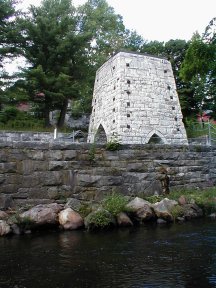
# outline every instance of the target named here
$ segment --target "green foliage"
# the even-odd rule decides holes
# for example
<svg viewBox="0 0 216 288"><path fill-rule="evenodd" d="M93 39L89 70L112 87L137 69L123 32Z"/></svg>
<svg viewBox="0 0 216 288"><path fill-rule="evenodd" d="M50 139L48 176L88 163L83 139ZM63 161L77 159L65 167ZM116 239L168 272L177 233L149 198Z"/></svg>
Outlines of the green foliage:
<svg viewBox="0 0 216 288"><path fill-rule="evenodd" d="M186 80L190 80L197 74L201 75L206 73L207 72L209 68L209 63L207 62L211 61L213 55L209 45L203 42L202 39L199 34L195 34L193 37L185 56L181 69L181 76Z"/></svg>
<svg viewBox="0 0 216 288"><path fill-rule="evenodd" d="M95 142L94 144L93 142L90 146L90 147L88 155L88 159L90 162L94 162L95 160L96 146Z"/></svg>
<svg viewBox="0 0 216 288"><path fill-rule="evenodd" d="M44 121L35 117L28 113L19 111L16 107L12 106L10 106L5 108L1 113L0 111L0 129L16 130L29 130L34 131L44 127Z"/></svg>
<svg viewBox="0 0 216 288"><path fill-rule="evenodd" d="M169 194L169 199L178 200L181 195L184 195L189 203L190 202L196 201L194 202L201 207L205 212L207 215L209 212L211 213L216 211L216 189L214 186L213 188L209 188L202 190L196 190L192 189L190 190L186 190L174 191Z"/></svg>
<svg viewBox="0 0 216 288"><path fill-rule="evenodd" d="M114 193L114 194L111 195L105 198L102 204L104 209L105 209L111 213L111 214L115 216L121 212L128 210L125 207L128 202L128 201L123 195Z"/></svg>
<svg viewBox="0 0 216 288"><path fill-rule="evenodd" d="M113 151L115 151L119 149L121 145L117 140L112 140L108 142L107 142L106 146L106 150Z"/></svg>
<svg viewBox="0 0 216 288"><path fill-rule="evenodd" d="M26 231L24 230L29 230L35 227L35 222L31 219L28 217L19 217L21 216L17 213L13 214L9 219L9 221L13 223L18 225L20 229Z"/></svg>
<svg viewBox="0 0 216 288"><path fill-rule="evenodd" d="M216 88L216 84L215 80L216 74L216 64L213 60L216 56L216 39L214 27L214 22L213 19L207 27L205 33L202 38L198 33L193 36L189 46L186 52L185 57L182 63L180 71L180 75L183 80L191 84L193 91L193 97L199 110L213 110L216 114L216 100L215 96ZM210 36L211 32L213 34Z"/></svg>
<svg viewBox="0 0 216 288"><path fill-rule="evenodd" d="M91 58L91 63L95 63L95 68L96 68L103 64L107 60L107 56L112 54L124 47L125 37L125 27L121 16L115 13L113 8L109 6L106 0L89 0L83 5L78 9L80 19L81 27L81 31L89 35L90 41L94 41L94 45L87 45L88 53Z"/></svg>
<svg viewBox="0 0 216 288"><path fill-rule="evenodd" d="M186 120L186 129L188 138L194 138L202 136L208 135L208 127L205 123L204 127L202 126L201 125L201 124L197 122L197 120L192 119L191 121L187 119Z"/></svg>
<svg viewBox="0 0 216 288"><path fill-rule="evenodd" d="M39 8L32 5L25 17L19 19L21 30L23 36L22 43L23 54L31 66L24 71L23 75L25 79L23 82L27 90L33 101L37 93L43 93L46 99L39 104L46 120L46 125L49 125L49 111L55 109L59 109L60 113L58 121L59 126L63 125L69 99L73 99L79 96L79 91L84 79L83 71L87 64L87 59L85 50L85 46L88 36L83 34L77 34L78 29L77 24L77 17L75 9L72 5L70 0L54 1L56 0L44 0Z"/></svg>
<svg viewBox="0 0 216 288"><path fill-rule="evenodd" d="M151 195L153 196L148 196L143 198L153 204L153 203L160 202L163 198L164 200L164 196L162 195Z"/></svg>
<svg viewBox="0 0 216 288"><path fill-rule="evenodd" d="M184 214L184 208L182 206L178 205L174 206L173 206L170 212L173 217L174 221L179 217L182 217Z"/></svg>
<svg viewBox="0 0 216 288"><path fill-rule="evenodd" d="M78 213L79 211L79 214L83 217L81 218L85 218L88 214L90 214L92 211L91 207L87 204L82 204L80 207Z"/></svg>
<svg viewBox="0 0 216 288"><path fill-rule="evenodd" d="M98 210L94 213L90 214L89 221L91 223L93 223L93 227L97 229L103 229L110 226L110 216L108 212L104 210Z"/></svg>
<svg viewBox="0 0 216 288"><path fill-rule="evenodd" d="M196 204L203 210L205 215L210 215L208 214L215 213L216 211L216 196L214 200L210 198L208 199L196 199Z"/></svg>
<svg viewBox="0 0 216 288"><path fill-rule="evenodd" d="M11 120L13 120L17 116L19 111L18 111L16 107L12 106L10 106L6 107L2 112L1 110L0 117L0 124L1 122L5 124L6 123Z"/></svg>
<svg viewBox="0 0 216 288"><path fill-rule="evenodd" d="M178 201L179 197L183 195L186 199L188 203L193 202L191 203L195 202L201 208L202 208L206 215L210 214L211 213L216 212L216 189L214 186L213 188L209 188L202 190L188 189L176 190L171 192L168 197L170 200L174 200ZM164 195L157 195L159 196L152 195L154 196L145 197L145 199L151 203L159 202L160 201L164 199ZM171 211L172 214L174 218L182 215L183 210L178 205L176 206L175 206L173 211Z"/></svg>
<svg viewBox="0 0 216 288"><path fill-rule="evenodd" d="M28 217L23 217L22 219L21 217L18 223L18 226L23 230L29 230L34 228L35 226L35 222L31 219Z"/></svg>
<svg viewBox="0 0 216 288"><path fill-rule="evenodd" d="M16 6L16 1L14 0L4 0L0 2L0 28L1 26L0 33L0 62L1 64L4 57L8 57L15 56L18 51L17 47L18 33L16 24L16 20L15 16L17 15ZM0 68L2 66L0 63Z"/></svg>
<svg viewBox="0 0 216 288"><path fill-rule="evenodd" d="M146 53L152 55L164 57L165 56L165 52L164 43L162 42L160 42L156 40L154 41L152 41L144 43L140 50L141 50L142 53Z"/></svg>

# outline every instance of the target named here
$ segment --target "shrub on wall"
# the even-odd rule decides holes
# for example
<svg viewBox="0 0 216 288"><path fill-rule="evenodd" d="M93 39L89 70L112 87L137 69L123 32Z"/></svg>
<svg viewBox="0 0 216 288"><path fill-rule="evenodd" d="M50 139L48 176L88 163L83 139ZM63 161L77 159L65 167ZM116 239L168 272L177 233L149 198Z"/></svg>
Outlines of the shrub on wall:
<svg viewBox="0 0 216 288"><path fill-rule="evenodd" d="M111 214L115 216L121 212L126 211L126 205L128 202L128 201L123 195L117 194L112 194L104 199L103 204L104 209L105 209L111 213Z"/></svg>

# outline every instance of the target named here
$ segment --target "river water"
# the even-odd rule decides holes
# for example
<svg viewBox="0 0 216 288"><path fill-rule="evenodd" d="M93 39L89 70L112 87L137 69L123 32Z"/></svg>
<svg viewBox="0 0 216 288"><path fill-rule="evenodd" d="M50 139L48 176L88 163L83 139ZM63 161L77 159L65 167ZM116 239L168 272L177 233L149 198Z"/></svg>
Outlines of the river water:
<svg viewBox="0 0 216 288"><path fill-rule="evenodd" d="M141 288L163 287L168 288L181 287L205 288L216 287L216 221L197 220L189 223L161 226L145 226L128 229L128 228L96 233L91 233L84 231L59 232L53 231L36 233L28 235L5 237L0 237L0 288L77 288L92 287Z"/></svg>

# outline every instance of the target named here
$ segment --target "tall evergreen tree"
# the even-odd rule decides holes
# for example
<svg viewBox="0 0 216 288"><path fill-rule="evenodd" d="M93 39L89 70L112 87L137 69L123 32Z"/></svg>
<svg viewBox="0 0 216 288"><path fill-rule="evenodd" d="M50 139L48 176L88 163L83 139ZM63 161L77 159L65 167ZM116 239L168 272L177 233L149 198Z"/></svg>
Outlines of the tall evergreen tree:
<svg viewBox="0 0 216 288"><path fill-rule="evenodd" d="M75 9L72 5L70 0L44 0L39 7L30 6L29 13L24 18L20 18L19 22L21 29L21 34L23 38L22 48L23 56L28 60L30 67L24 70L24 74L26 81L26 86L33 101L39 95L44 95L44 100L40 106L44 114L46 126L49 126L49 111L56 109L60 109L60 115L58 121L59 126L63 126L64 119L68 104L68 100L78 97L80 84L84 75L83 66L86 60L86 53L83 42L87 41L86 35L77 32L77 28L76 13Z"/></svg>
<svg viewBox="0 0 216 288"><path fill-rule="evenodd" d="M18 39L18 33L16 23L16 17L18 13L16 9L17 0L0 0L0 68L4 67L3 66L3 59L6 57L11 57L17 55L18 51L19 42Z"/></svg>
<svg viewBox="0 0 216 288"><path fill-rule="evenodd" d="M6 72L4 70L4 60L17 56L19 53L19 40L17 27L16 22L16 17L19 13L16 9L16 3L18 3L14 0L0 0L0 111L2 107L2 105L6 100L6 96L4 91L4 87L7 83L6 79L10 78Z"/></svg>

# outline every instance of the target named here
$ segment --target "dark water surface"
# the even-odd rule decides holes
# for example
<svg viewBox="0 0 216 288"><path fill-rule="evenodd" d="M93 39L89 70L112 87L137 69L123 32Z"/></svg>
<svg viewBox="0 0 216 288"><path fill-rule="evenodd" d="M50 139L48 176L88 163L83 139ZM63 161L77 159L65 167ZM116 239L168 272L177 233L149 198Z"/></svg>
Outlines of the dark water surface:
<svg viewBox="0 0 216 288"><path fill-rule="evenodd" d="M148 287L201 287L205 288L216 287L216 221L195 220L196 221L179 225L152 227L152 226L95 233L90 233L83 231L39 233L30 235L7 237L0 237L0 288L52 288L115 287L131 287L135 288Z"/></svg>

